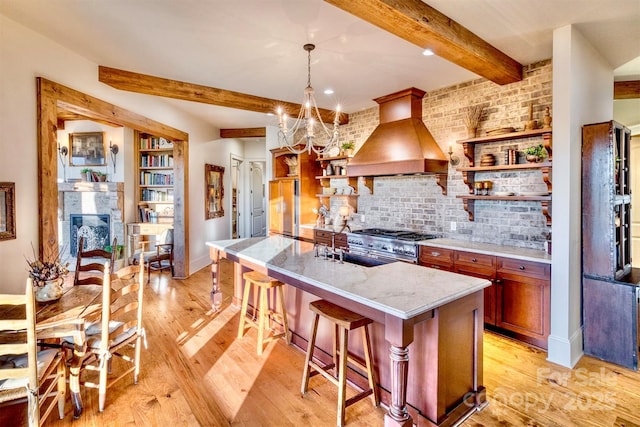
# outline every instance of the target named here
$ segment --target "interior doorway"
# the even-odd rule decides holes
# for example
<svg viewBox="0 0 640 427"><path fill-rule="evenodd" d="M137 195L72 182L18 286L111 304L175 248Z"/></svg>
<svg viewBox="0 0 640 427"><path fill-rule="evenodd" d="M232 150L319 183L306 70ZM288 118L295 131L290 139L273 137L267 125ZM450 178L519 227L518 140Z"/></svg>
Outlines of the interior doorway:
<svg viewBox="0 0 640 427"><path fill-rule="evenodd" d="M266 236L265 189L265 162L257 161L252 161L250 164L250 201L251 223L251 237L262 236Z"/></svg>
<svg viewBox="0 0 640 427"><path fill-rule="evenodd" d="M242 169L243 159L233 155L231 157L231 238L234 239L243 237L243 225L241 220L242 216Z"/></svg>

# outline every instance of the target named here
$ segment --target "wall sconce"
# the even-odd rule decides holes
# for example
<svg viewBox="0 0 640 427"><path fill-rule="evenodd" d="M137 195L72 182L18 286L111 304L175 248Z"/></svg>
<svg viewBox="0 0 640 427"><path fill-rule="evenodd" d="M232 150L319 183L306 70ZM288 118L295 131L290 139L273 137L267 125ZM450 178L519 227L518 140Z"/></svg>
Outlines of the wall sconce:
<svg viewBox="0 0 640 427"><path fill-rule="evenodd" d="M66 160L68 153L68 148L67 146L63 146L62 147L60 143L58 143L58 150L59 156L63 169L63 182L66 182Z"/></svg>
<svg viewBox="0 0 640 427"><path fill-rule="evenodd" d="M452 145L450 145L449 148L448 154L450 159L449 162L452 166L456 166L459 164L460 160L458 156L453 155Z"/></svg>
<svg viewBox="0 0 640 427"><path fill-rule="evenodd" d="M341 206L339 209L339 215L342 216L343 220L342 227L339 233L342 233L345 229L346 228L351 233L351 229L347 222L347 218L349 215L350 211L349 206L344 205L346 206Z"/></svg>
<svg viewBox="0 0 640 427"><path fill-rule="evenodd" d="M111 140L110 139L109 146L109 150L111 154L112 163L114 175L116 172L116 157L119 151L119 148L117 144L112 144Z"/></svg>

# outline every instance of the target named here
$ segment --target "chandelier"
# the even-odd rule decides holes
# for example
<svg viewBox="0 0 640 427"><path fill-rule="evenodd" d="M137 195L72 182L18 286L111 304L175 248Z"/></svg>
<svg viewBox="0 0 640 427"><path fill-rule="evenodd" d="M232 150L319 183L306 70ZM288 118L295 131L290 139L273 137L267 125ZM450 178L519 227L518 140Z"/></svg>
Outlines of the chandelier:
<svg viewBox="0 0 640 427"><path fill-rule="evenodd" d="M297 117L292 126L288 125L288 117L279 106L278 110L279 130L278 134L281 147L285 147L295 154L300 154L306 151L310 154L312 151L320 155L325 155L333 148L338 146L340 106L337 106L332 128L328 128L323 121L314 97L314 90L311 85L310 73L311 51L315 49L315 44L306 44L302 47L308 54L308 76L307 85L304 91L304 99Z"/></svg>

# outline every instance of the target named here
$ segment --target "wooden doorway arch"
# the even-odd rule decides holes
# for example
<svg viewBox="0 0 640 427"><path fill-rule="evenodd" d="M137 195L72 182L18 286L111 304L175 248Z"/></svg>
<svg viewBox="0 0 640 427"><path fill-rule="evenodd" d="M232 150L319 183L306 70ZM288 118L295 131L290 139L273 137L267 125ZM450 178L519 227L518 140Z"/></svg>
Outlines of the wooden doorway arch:
<svg viewBox="0 0 640 427"><path fill-rule="evenodd" d="M84 119L124 126L143 132L154 134L174 141L174 169L175 173L174 196L174 258L175 277L184 278L189 276L188 221L186 214L188 207L188 134L117 106L41 77L37 77L38 170L38 199L40 216L39 227L39 254L41 258L46 253L58 253L58 230L57 143L58 117L65 114L73 114Z"/></svg>

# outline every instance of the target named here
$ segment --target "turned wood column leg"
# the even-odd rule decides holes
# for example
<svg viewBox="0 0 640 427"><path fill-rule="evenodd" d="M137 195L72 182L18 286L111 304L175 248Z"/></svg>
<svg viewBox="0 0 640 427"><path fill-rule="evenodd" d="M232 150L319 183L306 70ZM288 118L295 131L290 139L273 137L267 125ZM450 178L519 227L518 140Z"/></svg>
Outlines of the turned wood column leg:
<svg viewBox="0 0 640 427"><path fill-rule="evenodd" d="M219 273L219 266L220 256L217 250L211 249L211 256L212 262L211 266L212 284L212 290L210 294L211 304L212 302L212 308L216 311L220 310L222 303L222 292L220 291L219 280L220 280Z"/></svg>
<svg viewBox="0 0 640 427"><path fill-rule="evenodd" d="M385 427L411 427L413 423L412 419L407 410L406 399L409 356L409 352L408 347L403 347L391 345L390 348L391 372L391 404L388 412L385 416Z"/></svg>
<svg viewBox="0 0 640 427"><path fill-rule="evenodd" d="M74 419L78 419L81 415L83 411L83 406L80 391L80 383L79 378L84 352L76 348L73 352L73 356L69 368L69 386L74 415L73 415Z"/></svg>

